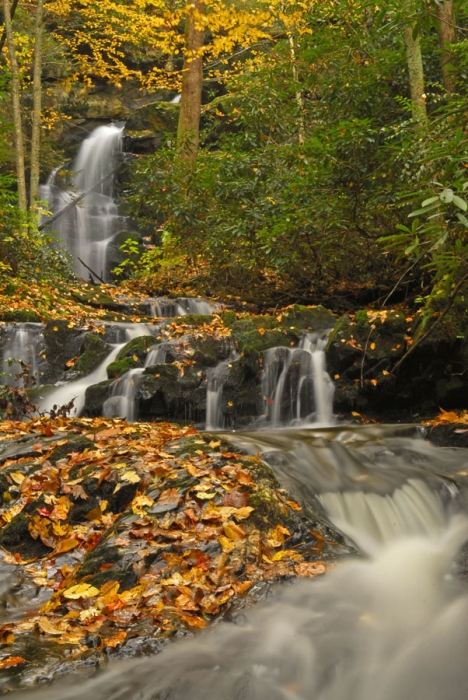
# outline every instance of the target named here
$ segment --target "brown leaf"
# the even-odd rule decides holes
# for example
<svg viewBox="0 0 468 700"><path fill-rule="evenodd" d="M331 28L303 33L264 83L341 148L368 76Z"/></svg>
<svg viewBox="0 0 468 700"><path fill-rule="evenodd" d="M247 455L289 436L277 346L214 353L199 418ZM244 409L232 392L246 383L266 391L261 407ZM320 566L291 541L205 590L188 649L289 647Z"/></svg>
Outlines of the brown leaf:
<svg viewBox="0 0 468 700"><path fill-rule="evenodd" d="M249 505L249 492L241 492L236 489L233 489L225 494L223 498L223 504L226 506L230 506L236 508L240 508Z"/></svg>

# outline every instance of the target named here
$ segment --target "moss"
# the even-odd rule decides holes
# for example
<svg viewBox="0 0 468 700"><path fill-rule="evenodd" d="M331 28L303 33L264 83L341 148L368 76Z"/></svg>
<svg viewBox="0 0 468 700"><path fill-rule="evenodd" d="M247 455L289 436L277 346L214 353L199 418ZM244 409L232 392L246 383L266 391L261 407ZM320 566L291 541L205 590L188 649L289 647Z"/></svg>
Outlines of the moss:
<svg viewBox="0 0 468 700"><path fill-rule="evenodd" d="M152 133L169 132L176 132L178 117L181 105L168 102L155 101L133 111L126 124L126 129L133 131L148 131Z"/></svg>
<svg viewBox="0 0 468 700"><path fill-rule="evenodd" d="M368 328L369 326L369 320L368 315L366 310L358 310L355 315L355 321L358 328Z"/></svg>
<svg viewBox="0 0 468 700"><path fill-rule="evenodd" d="M73 375L73 378L85 376L94 371L106 358L110 351L110 346L106 343L98 336L92 333L87 333L83 339L80 350L81 354L70 373L68 373Z"/></svg>
<svg viewBox="0 0 468 700"><path fill-rule="evenodd" d="M40 539L34 540L28 531L29 519L25 513L20 513L0 530L0 546L14 554L18 553L24 559L42 558L51 550L44 545Z"/></svg>
<svg viewBox="0 0 468 700"><path fill-rule="evenodd" d="M311 307L299 305L295 305L290 309L286 310L283 315L281 323L283 327L293 326L300 329L325 330L333 328L336 322L336 316L329 310L322 306Z"/></svg>
<svg viewBox="0 0 468 700"><path fill-rule="evenodd" d="M141 365L141 363L138 358L136 360L132 357L128 357L121 360L116 360L107 366L107 374L110 379L114 379L118 378L122 376L128 371Z"/></svg>
<svg viewBox="0 0 468 700"><path fill-rule="evenodd" d="M148 349L159 342L154 336L141 336L133 339L122 348L115 359L120 360L130 357L136 356L141 361L146 359Z"/></svg>
<svg viewBox="0 0 468 700"><path fill-rule="evenodd" d="M212 367L218 364L220 360L224 359L228 356L228 352L226 352L227 346L223 341L217 340L211 336L206 336L202 338L196 338L192 340L191 345L194 350L192 358L199 365L203 367Z"/></svg>
<svg viewBox="0 0 468 700"><path fill-rule="evenodd" d="M278 327L279 323L275 317L270 315L264 315L262 316L249 316L238 319L232 325L233 334L240 334L251 331L261 329L273 329Z"/></svg>
<svg viewBox="0 0 468 700"><path fill-rule="evenodd" d="M186 325L195 326L203 325L206 323L211 323L213 319L212 315L194 314L188 314L180 318L179 322Z"/></svg>
<svg viewBox="0 0 468 700"><path fill-rule="evenodd" d="M237 319L237 315L234 311L230 310L225 312L221 314L221 318L225 326L229 328L232 328L233 324L235 323Z"/></svg>
<svg viewBox="0 0 468 700"><path fill-rule="evenodd" d="M27 309L19 309L17 310L0 310L0 321L7 322L16 322L20 323L33 322L41 322L41 317L37 312Z"/></svg>
<svg viewBox="0 0 468 700"><path fill-rule="evenodd" d="M51 453L49 457L50 462L55 465L60 460L64 458L71 453L83 453L86 449L91 450L96 450L95 444L88 438L84 435L79 435L79 436L72 438L62 445L56 447Z"/></svg>

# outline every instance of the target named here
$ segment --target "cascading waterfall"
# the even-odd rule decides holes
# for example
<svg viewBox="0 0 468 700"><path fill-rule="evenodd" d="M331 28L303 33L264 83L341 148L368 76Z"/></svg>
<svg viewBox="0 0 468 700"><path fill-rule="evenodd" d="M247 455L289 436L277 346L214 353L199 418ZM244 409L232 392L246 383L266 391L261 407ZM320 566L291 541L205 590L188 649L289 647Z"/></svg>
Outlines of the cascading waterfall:
<svg viewBox="0 0 468 700"><path fill-rule="evenodd" d="M214 368L207 370L207 379L208 383L207 388L206 413L206 430L212 430L224 427L223 413L221 404L224 386L232 363L238 358L237 352L232 351L230 357L226 360L221 362Z"/></svg>
<svg viewBox="0 0 468 700"><path fill-rule="evenodd" d="M389 526L367 550L368 558L349 559L317 580L304 580L280 589L280 595L260 610L249 611L241 624L221 624L191 639L179 641L154 658L115 664L85 683L56 685L26 695L18 694L18 700L78 700L84 696L92 700L212 700L420 700L465 700L468 686L468 625L468 590L466 582L457 579L452 562L468 536L467 517L451 514L442 493L450 475L463 472L468 462L468 450L440 450L411 437L410 429L375 426L368 429L291 430L236 434L234 439L263 453L284 485L287 476L306 509L312 494L360 493L362 502L372 501L373 494L392 500L394 517L387 522L388 511L382 517ZM340 513L342 530L359 543L380 529L369 520L382 518L380 508L371 507L372 519L359 521L352 514L361 507L356 500ZM420 501L415 510L425 515L418 523L409 516L414 510L415 494ZM400 495L408 485L407 498ZM326 503L332 513L336 507Z"/></svg>
<svg viewBox="0 0 468 700"><path fill-rule="evenodd" d="M121 377L115 380L111 387L111 395L104 404L103 409L103 414L105 417L118 418L124 418L129 422L134 422L137 417L137 403L136 399L139 381L146 368L158 364L165 364L168 350L172 343L168 341L159 344L150 349L146 359L144 368L136 368L128 371Z"/></svg>
<svg viewBox="0 0 468 700"><path fill-rule="evenodd" d="M67 405L73 398L75 411L78 416L84 408L86 391L88 387L106 380L107 378L107 366L113 362L122 348L131 340L138 337L151 334L151 328L145 324L121 324L120 334L123 338L122 342L115 345L110 353L97 369L90 374L82 378L59 387L54 391L50 393L41 401L40 405L41 411L50 411L54 405L58 406Z"/></svg>
<svg viewBox="0 0 468 700"><path fill-rule="evenodd" d="M275 347L264 352L264 370L262 380L262 390L265 402L265 416L271 424L277 426L299 421L310 417L314 423L328 425L333 422L333 384L325 368L325 355L326 339L315 334L309 333L304 335L297 348Z"/></svg>
<svg viewBox="0 0 468 700"><path fill-rule="evenodd" d="M148 308L150 315L154 317L169 318L191 314L196 314L211 315L218 309L218 305L204 299L190 298L181 298L173 300L162 297L163 298L149 299L144 303Z"/></svg>
<svg viewBox="0 0 468 700"><path fill-rule="evenodd" d="M41 198L48 202L48 207L52 214L56 214L65 209L64 213L51 224L51 230L60 243L73 256L75 271L83 277L88 278L89 272L78 260L83 260L95 273L104 279L108 278L106 259L107 246L114 236L124 228L125 219L119 215L117 206L113 198L114 180L113 175L121 148L123 126L109 125L97 127L83 143L71 169L74 174L69 190L64 190L56 183L60 168L53 171L46 185L41 188ZM78 196L87 192L85 198L75 205L71 204Z"/></svg>
<svg viewBox="0 0 468 700"><path fill-rule="evenodd" d="M3 340L3 354L2 369L3 375L0 380L0 383L10 386L24 387L24 379L15 379L17 375L21 374L22 370L21 365L13 360L19 360L29 367L29 377L35 379L36 385L40 384L39 361L39 355L42 338L43 327L42 324L30 323L22 323L13 325L5 328Z"/></svg>

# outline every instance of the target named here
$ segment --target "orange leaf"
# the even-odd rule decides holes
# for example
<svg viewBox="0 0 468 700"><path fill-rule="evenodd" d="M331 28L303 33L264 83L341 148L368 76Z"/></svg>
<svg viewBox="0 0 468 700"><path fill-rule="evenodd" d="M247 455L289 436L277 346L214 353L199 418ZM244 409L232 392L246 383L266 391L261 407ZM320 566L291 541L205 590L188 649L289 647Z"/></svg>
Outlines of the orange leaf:
<svg viewBox="0 0 468 700"><path fill-rule="evenodd" d="M2 669L18 665L24 662L26 660L21 657L15 656L10 656L0 661L0 669Z"/></svg>

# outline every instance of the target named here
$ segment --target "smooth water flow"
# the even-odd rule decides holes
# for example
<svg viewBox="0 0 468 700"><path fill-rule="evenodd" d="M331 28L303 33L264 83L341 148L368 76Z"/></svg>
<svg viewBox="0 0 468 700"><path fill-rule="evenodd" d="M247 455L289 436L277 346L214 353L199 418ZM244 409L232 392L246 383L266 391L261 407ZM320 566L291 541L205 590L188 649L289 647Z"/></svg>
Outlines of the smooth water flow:
<svg viewBox="0 0 468 700"><path fill-rule="evenodd" d="M29 374L30 378L34 378L37 386L40 382L39 363L39 353L41 348L43 327L42 324L30 323L23 323L5 327L3 334L3 348L2 371L3 375L0 379L0 384L22 388L24 385L24 379L16 379L22 372L21 364L16 361L22 361L25 365L29 367Z"/></svg>
<svg viewBox="0 0 468 700"><path fill-rule="evenodd" d="M222 429L224 427L224 419L222 407L222 401L224 386L227 380L231 364L238 359L238 352L232 351L231 356L226 360L219 363L216 367L212 368L207 371L207 383L206 416L206 430Z"/></svg>
<svg viewBox="0 0 468 700"><path fill-rule="evenodd" d="M154 299L148 299L145 303L148 308L150 315L154 317L169 318L191 314L196 314L211 315L218 309L218 305L204 299L190 298L180 298L173 300L162 297Z"/></svg>
<svg viewBox="0 0 468 700"><path fill-rule="evenodd" d="M309 333L304 335L298 347L293 348L283 347L274 347L264 352L264 368L262 380L262 388L265 404L265 417L272 426L286 425L305 420L318 424L329 425L333 422L333 384L325 368L325 356L326 338Z"/></svg>
<svg viewBox="0 0 468 700"><path fill-rule="evenodd" d="M458 578L454 560L468 538L467 516L451 514L454 476L466 473L468 450L443 450L410 436L415 427L392 429L374 425L368 429L281 430L235 434L235 439L260 451L270 463L282 483L292 484L304 508L316 505L316 493L330 516L339 512L342 531L357 542L370 542L374 533L381 533L368 550L369 558L350 558L329 570L325 576L280 587L263 609L246 612L244 620L220 624L188 640L178 641L154 658L114 664L84 683L63 683L17 697L21 700L82 700L221 700L465 700L468 687L468 583ZM329 494L356 494L344 506L331 503ZM355 517L363 508L368 510L369 518ZM375 496L388 502L386 507Z"/></svg>
<svg viewBox="0 0 468 700"><path fill-rule="evenodd" d="M47 395L41 400L40 407L41 411L50 411L54 405L59 407L67 404L74 398L74 408L76 415L80 415L85 403L85 396L87 388L95 384L97 384L107 379L107 366L114 361L122 348L131 340L137 337L151 334L151 329L145 324L121 324L121 334L124 339L121 343L115 345L104 361L90 374L75 381L70 382L61 386Z"/></svg>
<svg viewBox="0 0 468 700"><path fill-rule="evenodd" d="M159 364L165 364L168 351L173 342L167 341L156 345L151 348L146 358L144 368L136 368L128 371L121 377L115 380L111 387L111 395L104 404L103 409L103 415L106 417L117 418L123 418L129 422L134 422L137 418L137 392L140 378L147 367Z"/></svg>
<svg viewBox="0 0 468 700"><path fill-rule="evenodd" d="M83 143L75 160L71 167L73 174L70 187L64 190L57 183L60 168L53 171L46 185L41 188L41 198L47 201L49 210L55 214L65 209L64 213L51 224L51 230L64 248L73 256L75 272L87 279L90 272L79 262L79 258L103 279L109 278L106 259L107 246L114 236L124 228L125 219L119 215L117 206L113 198L114 182L114 172L116 168L121 147L123 126L111 125L97 127ZM87 195L75 205L70 204L83 193Z"/></svg>

